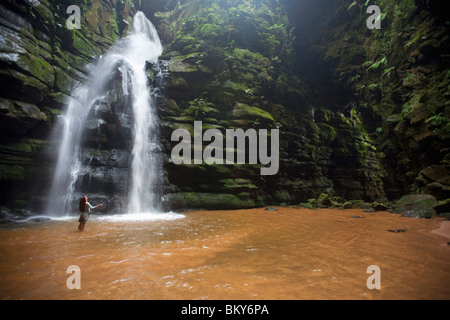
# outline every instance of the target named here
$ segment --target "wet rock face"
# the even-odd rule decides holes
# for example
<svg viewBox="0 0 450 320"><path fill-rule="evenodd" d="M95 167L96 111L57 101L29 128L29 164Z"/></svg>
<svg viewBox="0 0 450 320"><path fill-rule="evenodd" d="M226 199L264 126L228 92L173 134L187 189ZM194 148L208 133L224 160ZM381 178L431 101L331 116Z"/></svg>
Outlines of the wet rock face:
<svg viewBox="0 0 450 320"><path fill-rule="evenodd" d="M52 137L51 133L59 123L58 119L65 111L67 100L75 86L86 79L89 63L106 51L120 36L127 32L128 25L123 21L128 21L132 15L131 3L112 0L102 1L90 1L88 5L85 1L57 2L44 0L38 1L8 1L2 1L0 8L0 66L1 70L0 81L1 90L0 99L0 205L7 205L13 207L27 207L39 211L45 201L46 191L52 179L55 160L58 155L57 144L59 137ZM97 146L99 142L110 148L122 148L120 137L127 135L110 126L112 119L108 119L107 127L101 126L99 133L86 139L86 145ZM81 19L81 29L68 30L65 25L69 15L66 11L69 5L79 5L82 12ZM101 108L107 105L112 108L122 103L113 97L116 104L106 104L98 107L98 113L103 113L102 118L115 112ZM85 124L93 129L94 123ZM108 141L120 141L117 145Z"/></svg>
<svg viewBox="0 0 450 320"><path fill-rule="evenodd" d="M86 123L84 125L84 134L82 140L82 146L98 150L130 149L131 147L133 124L132 99L131 94L131 85L128 80L128 89L124 92L122 75L120 71L121 65L118 64L115 72L110 79L109 83L105 84L106 95L98 99L88 108L89 112Z"/></svg>
<svg viewBox="0 0 450 320"><path fill-rule="evenodd" d="M135 116L133 110L133 95L131 70L124 68L124 61L117 63L110 78L103 86L105 94L94 101L92 105L85 109L90 111L83 126L83 134L81 138L80 151L81 166L78 179L75 183L76 199L83 195L87 195L95 203L107 203L98 211L111 213L124 212L127 208L128 199L131 181L130 181L133 144L134 140L134 128ZM154 91L157 83L161 81L160 65L147 64L147 72L153 76L149 79L150 90ZM159 190L163 188L160 181L153 178L153 183L157 184L155 188ZM157 148L149 151L160 156L161 151ZM151 99L157 99L153 95Z"/></svg>

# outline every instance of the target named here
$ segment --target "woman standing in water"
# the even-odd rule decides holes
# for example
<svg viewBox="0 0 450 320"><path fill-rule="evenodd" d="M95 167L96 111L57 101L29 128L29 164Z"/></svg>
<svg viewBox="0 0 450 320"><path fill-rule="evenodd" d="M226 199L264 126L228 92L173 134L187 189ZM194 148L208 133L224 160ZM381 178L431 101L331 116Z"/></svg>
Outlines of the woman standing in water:
<svg viewBox="0 0 450 320"><path fill-rule="evenodd" d="M81 214L79 220L77 220L81 223L79 224L78 229L79 231L83 231L85 224L88 220L90 214L90 210L104 205L100 204L96 206L92 206L88 201L87 203L87 197L83 196L80 200L79 206L79 210ZM87 214L87 217L84 215Z"/></svg>

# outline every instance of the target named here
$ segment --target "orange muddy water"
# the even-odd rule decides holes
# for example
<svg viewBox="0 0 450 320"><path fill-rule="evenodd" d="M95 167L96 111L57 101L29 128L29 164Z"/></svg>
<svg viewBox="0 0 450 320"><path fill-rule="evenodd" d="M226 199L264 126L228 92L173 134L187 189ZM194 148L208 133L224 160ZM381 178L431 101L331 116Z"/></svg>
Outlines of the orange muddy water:
<svg viewBox="0 0 450 320"><path fill-rule="evenodd" d="M359 210L315 210L288 208L278 208L278 212L260 209L225 211L189 212L175 219L151 221L135 221L92 217L82 233L77 231L77 217L62 221L50 221L0 227L0 299L235 299L268 300L285 299L450 299L450 222L437 218L427 220L402 217L385 212L370 213ZM377 280L381 289L368 289L366 280L376 273L366 273L371 264L380 267ZM69 289L66 281L77 273L67 273L68 266L79 266L79 289ZM405 230L395 233L387 230Z"/></svg>

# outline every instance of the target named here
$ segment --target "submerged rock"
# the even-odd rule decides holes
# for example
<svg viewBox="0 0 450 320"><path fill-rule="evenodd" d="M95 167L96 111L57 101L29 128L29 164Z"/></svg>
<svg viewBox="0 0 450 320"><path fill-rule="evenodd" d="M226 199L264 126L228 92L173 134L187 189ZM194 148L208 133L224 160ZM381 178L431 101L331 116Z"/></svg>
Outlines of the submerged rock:
<svg viewBox="0 0 450 320"><path fill-rule="evenodd" d="M52 219L48 217L34 217L36 218L31 218L26 221L31 222L40 222L49 221Z"/></svg>
<svg viewBox="0 0 450 320"><path fill-rule="evenodd" d="M404 229L390 229L386 231L389 231L387 232L398 233L402 233L407 231Z"/></svg>

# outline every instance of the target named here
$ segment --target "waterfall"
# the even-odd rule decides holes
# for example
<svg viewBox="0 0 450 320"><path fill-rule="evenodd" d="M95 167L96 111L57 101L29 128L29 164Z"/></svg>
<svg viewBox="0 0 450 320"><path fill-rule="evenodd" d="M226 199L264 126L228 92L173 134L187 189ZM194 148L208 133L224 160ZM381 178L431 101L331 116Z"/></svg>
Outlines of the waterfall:
<svg viewBox="0 0 450 320"><path fill-rule="evenodd" d="M155 152L158 148L157 125L154 103L154 93L149 86L146 68L147 64L157 65L163 48L155 28L142 12L138 12L134 18L131 34L118 42L92 67L88 81L77 88L70 99L66 114L60 117L62 129L59 151L47 212L56 214L76 212L76 202L84 191L83 184L90 180L95 171L90 162L85 160L87 151L83 151L83 142L88 134L87 128L99 133L107 126L102 118L96 116L114 98L114 108L130 109L130 114L121 114L116 117L125 129L129 122L130 132L130 145L127 173L119 182L128 187L128 194L124 195L127 199L121 210L133 213L158 212L157 200L153 195L155 182L161 174L157 166ZM119 77L121 82L119 88L111 89ZM102 194L102 189L95 193ZM91 155L96 152L91 150ZM120 189L119 185L114 189Z"/></svg>
<svg viewBox="0 0 450 320"><path fill-rule="evenodd" d="M162 53L162 46L154 26L146 18L143 13L138 13L135 17L133 27L133 36L128 39L129 41L125 55L129 60L134 75L132 87L134 119L135 119L134 132L134 141L132 153L131 176L131 188L129 198L128 211L134 213L139 213L155 209L154 204L153 193L151 189L155 177L158 173L153 165L156 160L151 151L155 149L157 144L155 129L157 125L156 120L147 82L147 75L145 71L146 60L156 63L158 58Z"/></svg>

